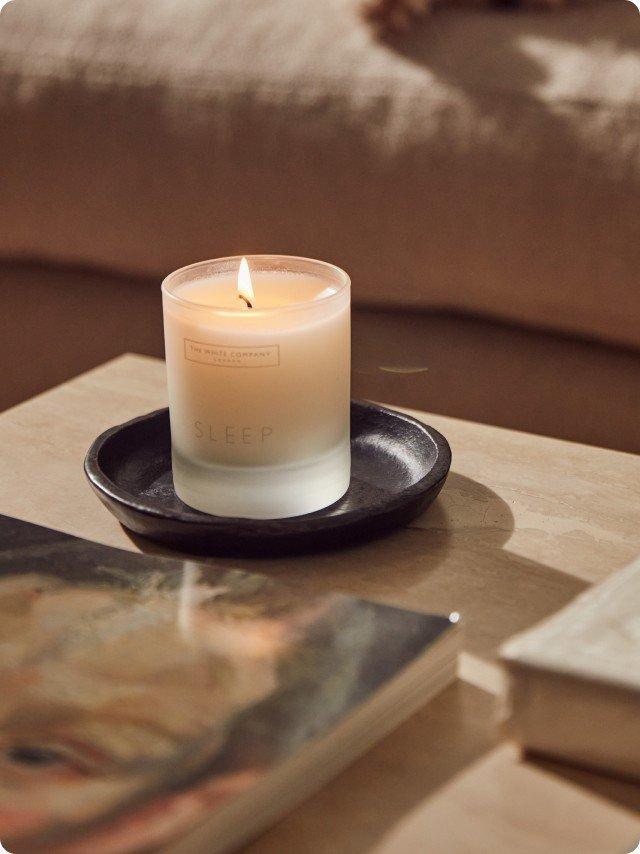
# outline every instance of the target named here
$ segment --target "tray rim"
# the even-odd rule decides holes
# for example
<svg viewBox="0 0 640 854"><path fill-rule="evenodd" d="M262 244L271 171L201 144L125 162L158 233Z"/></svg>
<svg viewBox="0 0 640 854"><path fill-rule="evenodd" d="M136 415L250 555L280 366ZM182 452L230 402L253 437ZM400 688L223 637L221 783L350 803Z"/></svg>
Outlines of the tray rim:
<svg viewBox="0 0 640 854"><path fill-rule="evenodd" d="M161 416L169 411L169 407L162 407L108 428L96 437L87 451L84 462L84 472L92 487L101 499L105 498L123 507L149 517L177 524L201 526L205 531L224 530L229 528L248 527L254 536L281 535L284 525L290 533L296 522L300 522L300 533L348 527L363 517L363 509L356 508L334 515L323 515L323 509L314 513L275 519L254 519L247 517L225 517L206 514L185 505L186 510L172 510L164 511L140 500L136 495L123 489L111 480L101 467L99 459L101 451L108 441L122 430ZM450 470L452 459L452 452L448 441L438 430L406 413L366 400L351 399L351 404L363 409L376 412L405 422L419 429L436 448L436 458L432 467L422 478L395 495L391 495L379 505L371 505L366 512L367 517L385 516L393 511L404 507L410 501L439 487L446 478Z"/></svg>

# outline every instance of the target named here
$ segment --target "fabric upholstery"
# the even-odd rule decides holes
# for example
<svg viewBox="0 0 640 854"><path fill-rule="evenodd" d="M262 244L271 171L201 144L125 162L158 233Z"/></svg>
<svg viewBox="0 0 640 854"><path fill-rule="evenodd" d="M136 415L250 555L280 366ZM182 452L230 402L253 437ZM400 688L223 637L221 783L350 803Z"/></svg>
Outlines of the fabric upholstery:
<svg viewBox="0 0 640 854"><path fill-rule="evenodd" d="M632 3L604 1L555 13L452 9L439 11L425 26L392 42L376 43L358 13L357 0L17 0L4 8L0 22L0 255L95 266L155 278L181 264L217 255L265 251L304 254L338 262L352 273L356 302L376 306L458 310L640 347L640 218L640 18Z"/></svg>
<svg viewBox="0 0 640 854"><path fill-rule="evenodd" d="M640 352L513 328L477 319L409 311L355 309L353 320L353 395L494 424L640 453L640 433L637 428L637 390L640 386ZM126 351L161 356L163 351L161 310L158 283L35 266L0 265L0 365L0 410ZM428 368L424 373L406 375L379 370L410 365ZM138 394L132 379L131 395Z"/></svg>

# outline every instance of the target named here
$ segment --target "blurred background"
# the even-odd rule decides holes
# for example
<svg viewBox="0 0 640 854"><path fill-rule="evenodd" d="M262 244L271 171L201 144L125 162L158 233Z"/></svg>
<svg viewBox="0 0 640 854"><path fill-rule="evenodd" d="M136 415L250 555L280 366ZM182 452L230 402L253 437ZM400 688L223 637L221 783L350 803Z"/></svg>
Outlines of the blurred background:
<svg viewBox="0 0 640 854"><path fill-rule="evenodd" d="M627 0L595 0L552 10L445 7L404 33L382 36L365 21L356 0L13 0L0 13L0 408L5 408L125 351L163 355L160 279L183 264L222 255L283 252L328 260L345 268L352 276L354 307L354 395L640 453L640 14ZM418 374L384 370L389 368L424 367Z"/></svg>

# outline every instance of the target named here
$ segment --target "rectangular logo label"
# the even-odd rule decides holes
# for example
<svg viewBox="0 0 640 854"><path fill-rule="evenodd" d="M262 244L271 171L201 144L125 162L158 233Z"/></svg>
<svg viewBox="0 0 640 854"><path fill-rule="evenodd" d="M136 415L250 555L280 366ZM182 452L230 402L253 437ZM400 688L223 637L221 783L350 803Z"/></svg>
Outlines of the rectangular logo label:
<svg viewBox="0 0 640 854"><path fill-rule="evenodd" d="M220 367L239 367L246 368L269 367L278 367L280 363L279 345L272 345L255 347L245 346L232 346L211 344L184 339L185 359L194 362Z"/></svg>

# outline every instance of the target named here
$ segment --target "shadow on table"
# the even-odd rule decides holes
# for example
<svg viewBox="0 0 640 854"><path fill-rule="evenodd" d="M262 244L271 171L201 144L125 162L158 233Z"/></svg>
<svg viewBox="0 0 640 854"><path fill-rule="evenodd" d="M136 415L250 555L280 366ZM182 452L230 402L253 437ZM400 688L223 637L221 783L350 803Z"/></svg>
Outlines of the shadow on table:
<svg viewBox="0 0 640 854"><path fill-rule="evenodd" d="M559 777L566 781L586 790L625 809L640 815L640 785L636 782L580 768L538 756L528 755L525 760L545 772Z"/></svg>

